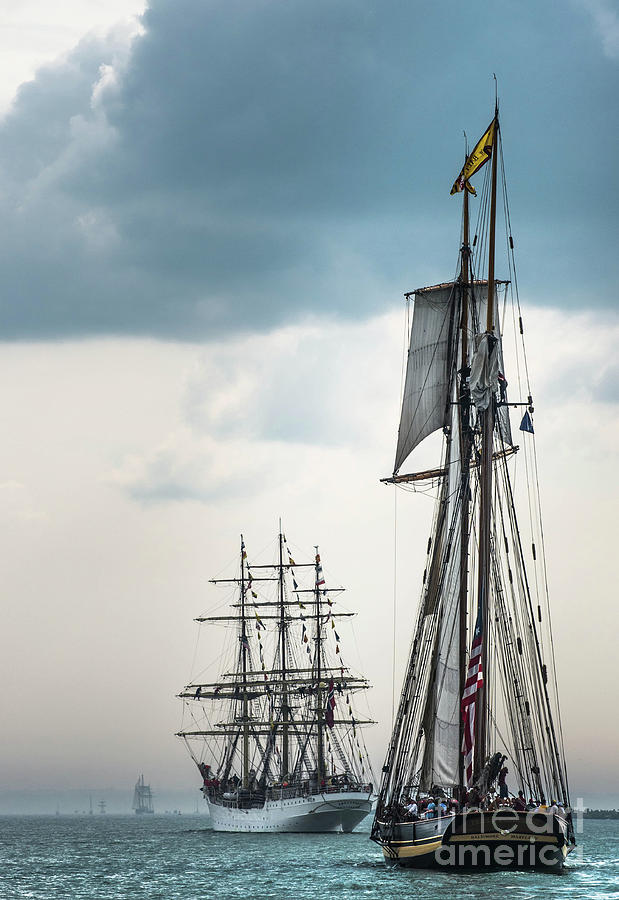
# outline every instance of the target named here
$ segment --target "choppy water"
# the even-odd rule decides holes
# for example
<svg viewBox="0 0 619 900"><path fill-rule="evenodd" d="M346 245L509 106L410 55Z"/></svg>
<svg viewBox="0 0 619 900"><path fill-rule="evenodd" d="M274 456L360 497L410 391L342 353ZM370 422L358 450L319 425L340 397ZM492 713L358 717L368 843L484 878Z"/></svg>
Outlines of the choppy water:
<svg viewBox="0 0 619 900"><path fill-rule="evenodd" d="M35 900L130 900L162 898L166 900L255 900L359 900L364 897L379 900L429 900L441 897L474 900L507 897L519 900L558 898L619 899L619 821L585 821L578 854L573 854L563 875L529 872L501 872L465 874L386 869L379 851L364 832L350 835L286 835L224 834L208 831L200 817L157 816L145 818L113 816L73 817L12 817L0 817L0 900L28 898Z"/></svg>

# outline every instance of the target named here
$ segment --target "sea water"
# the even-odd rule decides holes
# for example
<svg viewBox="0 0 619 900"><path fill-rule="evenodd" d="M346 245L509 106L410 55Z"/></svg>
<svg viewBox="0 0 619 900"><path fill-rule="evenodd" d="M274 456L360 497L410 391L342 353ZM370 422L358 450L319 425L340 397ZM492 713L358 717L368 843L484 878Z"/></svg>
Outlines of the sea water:
<svg viewBox="0 0 619 900"><path fill-rule="evenodd" d="M442 897L475 900L554 898L619 899L619 821L585 820L577 851L569 857L563 874L505 871L465 874L451 872L402 870L385 867L379 848L369 840L368 833L317 835L287 834L229 834L212 832L200 816L6 816L0 818L0 900L82 900L137 900L141 898L169 900L328 900L360 900L367 897L383 900L435 900Z"/></svg>

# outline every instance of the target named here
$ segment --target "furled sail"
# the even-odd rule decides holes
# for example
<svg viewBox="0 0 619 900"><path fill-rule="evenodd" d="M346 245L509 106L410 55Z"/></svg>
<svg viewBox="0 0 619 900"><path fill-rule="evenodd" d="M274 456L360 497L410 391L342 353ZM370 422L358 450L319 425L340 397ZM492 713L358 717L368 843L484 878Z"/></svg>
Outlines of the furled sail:
<svg viewBox="0 0 619 900"><path fill-rule="evenodd" d="M406 375L394 471L397 472L410 453L422 440L445 424L448 405L453 303L455 284L449 283L416 291L408 355Z"/></svg>
<svg viewBox="0 0 619 900"><path fill-rule="evenodd" d="M470 388L472 401L479 411L486 410L489 404L490 393L496 394L499 388L499 382L502 377L504 389L508 386L505 380L505 367L502 346L502 335L497 316L494 325L494 334L498 341L494 344L492 335L485 333L476 333L473 339L474 352L471 362ZM504 403L496 408L496 427L503 444L513 445L508 406ZM475 296L474 301L478 325L481 329L486 321L487 297L484 288L486 282L480 282L481 296ZM499 308L499 292L498 287L507 283L498 282L495 294L495 309Z"/></svg>
<svg viewBox="0 0 619 900"><path fill-rule="evenodd" d="M477 336L475 343L476 347L471 366L470 387L471 399L478 410L486 410L490 404L491 398L496 392L498 386L499 366L497 341L490 333L484 333Z"/></svg>

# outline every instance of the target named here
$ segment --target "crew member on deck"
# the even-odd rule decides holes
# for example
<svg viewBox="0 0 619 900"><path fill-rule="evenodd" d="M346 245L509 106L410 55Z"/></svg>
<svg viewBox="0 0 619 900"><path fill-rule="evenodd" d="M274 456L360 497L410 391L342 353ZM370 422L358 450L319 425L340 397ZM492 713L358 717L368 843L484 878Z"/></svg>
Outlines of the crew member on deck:
<svg viewBox="0 0 619 900"><path fill-rule="evenodd" d="M412 820L417 820L418 816L418 804L413 800L409 797L409 802L407 803L406 810Z"/></svg>
<svg viewBox="0 0 619 900"><path fill-rule="evenodd" d="M507 767L503 766L499 773L498 779L499 789L499 793L501 798L508 798L508 790L506 782L506 778L508 773Z"/></svg>

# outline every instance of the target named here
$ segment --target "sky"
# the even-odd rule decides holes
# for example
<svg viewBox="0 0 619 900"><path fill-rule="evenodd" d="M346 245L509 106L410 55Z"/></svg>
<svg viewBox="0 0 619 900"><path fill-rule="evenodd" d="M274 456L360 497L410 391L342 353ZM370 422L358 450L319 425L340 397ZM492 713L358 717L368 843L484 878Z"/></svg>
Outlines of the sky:
<svg viewBox="0 0 619 900"><path fill-rule="evenodd" d="M280 515L290 542L308 555L319 542L328 574L347 587L346 604L359 611L353 639L360 667L375 685L368 702L379 723L367 740L378 769L390 729L394 578L398 678L405 657L421 576L432 503L423 495L394 494L377 480L391 471L397 427L404 325L403 292L453 277L459 248L460 204L448 191L463 161L464 136L476 141L491 119L497 73L512 226L533 385L558 668L572 793L595 805L619 805L615 667L616 449L619 445L616 113L619 15L606 0L573 0L557 6L500 0L490 8L368 0L213 2L69 2L59 9L34 1L4 4L0 24L0 272L0 401L4 422L0 454L0 513L5 622L0 654L5 732L0 780L0 810L16 802L14 792L131 786L140 771L159 789L190 791L197 785L192 765L173 735L181 723L176 691L216 657L220 635L201 633L196 653L196 617L217 601L207 579L233 563L241 531L251 552L270 554ZM432 463L430 446L418 458Z"/></svg>

